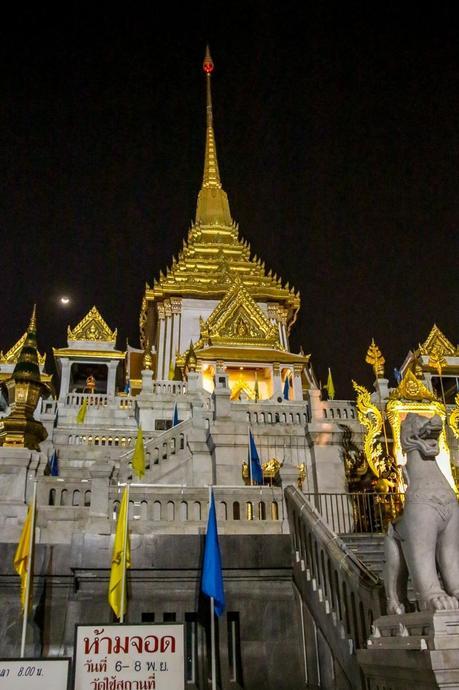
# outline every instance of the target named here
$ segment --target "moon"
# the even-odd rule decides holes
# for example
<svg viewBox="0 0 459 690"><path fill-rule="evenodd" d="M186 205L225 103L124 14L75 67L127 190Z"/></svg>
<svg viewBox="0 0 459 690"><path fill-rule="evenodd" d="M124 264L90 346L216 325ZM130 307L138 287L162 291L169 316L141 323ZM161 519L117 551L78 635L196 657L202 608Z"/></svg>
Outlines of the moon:
<svg viewBox="0 0 459 690"><path fill-rule="evenodd" d="M66 296L62 296L60 299L60 303L65 306L69 304L70 302L70 298Z"/></svg>

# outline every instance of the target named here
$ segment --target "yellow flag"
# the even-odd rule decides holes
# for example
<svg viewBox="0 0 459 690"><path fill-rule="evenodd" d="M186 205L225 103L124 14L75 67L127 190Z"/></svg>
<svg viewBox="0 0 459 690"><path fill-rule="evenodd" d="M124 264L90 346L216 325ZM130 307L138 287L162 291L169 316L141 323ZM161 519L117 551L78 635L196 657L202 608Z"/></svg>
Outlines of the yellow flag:
<svg viewBox="0 0 459 690"><path fill-rule="evenodd" d="M136 440L134 452L132 460L132 468L135 473L140 480L145 475L145 455L143 439L143 434L141 426L139 426Z"/></svg>
<svg viewBox="0 0 459 690"><path fill-rule="evenodd" d="M77 414L76 421L77 423L82 424L84 423L86 415L88 404L88 400L86 396L83 400L82 404Z"/></svg>
<svg viewBox="0 0 459 690"><path fill-rule="evenodd" d="M28 509L27 515L23 527L20 538L14 558L13 564L16 571L21 579L21 602L23 611L25 607L27 582L30 554L31 533L33 517L33 506L31 505Z"/></svg>
<svg viewBox="0 0 459 690"><path fill-rule="evenodd" d="M330 367L328 370L328 376L327 383L325 387L327 389L328 393L328 397L330 400L334 400L335 396L335 390L331 372Z"/></svg>
<svg viewBox="0 0 459 690"><path fill-rule="evenodd" d="M175 378L175 364L173 360L171 360L168 375L168 379L170 380L174 380Z"/></svg>
<svg viewBox="0 0 459 690"><path fill-rule="evenodd" d="M119 510L114 542L109 585L108 601L118 619L127 612L127 592L126 569L131 567L130 546L130 542L128 530L128 490L126 486L124 490ZM124 589L123 586L123 578L124 580Z"/></svg>

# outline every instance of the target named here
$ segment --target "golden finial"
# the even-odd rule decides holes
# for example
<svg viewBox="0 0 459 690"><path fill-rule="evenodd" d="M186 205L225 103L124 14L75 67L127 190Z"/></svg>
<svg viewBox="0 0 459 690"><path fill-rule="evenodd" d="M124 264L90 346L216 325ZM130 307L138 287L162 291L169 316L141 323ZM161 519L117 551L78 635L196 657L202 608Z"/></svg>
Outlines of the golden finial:
<svg viewBox="0 0 459 690"><path fill-rule="evenodd" d="M371 365L375 374L376 378L384 378L384 366L385 360L379 348L375 343L373 338L368 349L365 360L367 363Z"/></svg>
<svg viewBox="0 0 459 690"><path fill-rule="evenodd" d="M32 313L29 325L27 331L32 332L30 331L36 332L37 328L36 317L36 304L34 304Z"/></svg>

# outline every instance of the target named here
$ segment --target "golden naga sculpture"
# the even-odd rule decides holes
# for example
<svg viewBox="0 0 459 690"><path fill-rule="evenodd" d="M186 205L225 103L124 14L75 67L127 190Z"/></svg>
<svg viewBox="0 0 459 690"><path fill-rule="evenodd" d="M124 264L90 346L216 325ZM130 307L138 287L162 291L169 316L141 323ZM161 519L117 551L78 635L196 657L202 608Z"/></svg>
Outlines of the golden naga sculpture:
<svg viewBox="0 0 459 690"><path fill-rule="evenodd" d="M383 424L383 417L381 412L371 401L370 392L364 387L352 381L354 389L357 393L357 411L359 422L364 426L366 430L364 442L364 452L366 460L370 468L377 478L380 474L380 461L383 451L381 443L376 441L381 432Z"/></svg>
<svg viewBox="0 0 459 690"><path fill-rule="evenodd" d="M455 437L459 439L459 392L455 397L455 402L456 406L450 414L449 421L449 425Z"/></svg>
<svg viewBox="0 0 459 690"><path fill-rule="evenodd" d="M365 361L372 366L373 370L375 374L376 378L384 378L384 366L385 360L383 356L379 347L375 343L373 338L367 352Z"/></svg>

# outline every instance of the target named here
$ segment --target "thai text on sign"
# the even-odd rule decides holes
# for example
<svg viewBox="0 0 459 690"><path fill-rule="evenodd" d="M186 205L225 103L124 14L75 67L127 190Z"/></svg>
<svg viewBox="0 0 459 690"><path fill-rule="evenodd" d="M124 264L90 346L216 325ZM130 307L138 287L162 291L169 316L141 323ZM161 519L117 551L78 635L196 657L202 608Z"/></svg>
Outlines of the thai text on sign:
<svg viewBox="0 0 459 690"><path fill-rule="evenodd" d="M157 625L125 625L77 626L75 646L75 679L74 690L184 690L184 647L183 624L159 624Z"/></svg>
<svg viewBox="0 0 459 690"><path fill-rule="evenodd" d="M0 690L40 690L67 690L68 685L69 665L69 659L10 659L6 660L0 660Z"/></svg>

